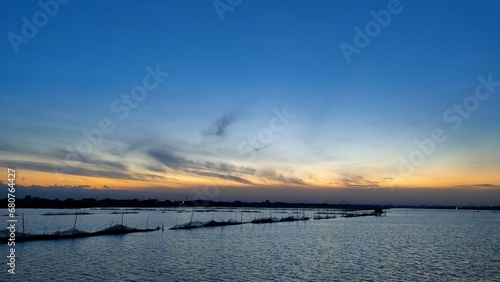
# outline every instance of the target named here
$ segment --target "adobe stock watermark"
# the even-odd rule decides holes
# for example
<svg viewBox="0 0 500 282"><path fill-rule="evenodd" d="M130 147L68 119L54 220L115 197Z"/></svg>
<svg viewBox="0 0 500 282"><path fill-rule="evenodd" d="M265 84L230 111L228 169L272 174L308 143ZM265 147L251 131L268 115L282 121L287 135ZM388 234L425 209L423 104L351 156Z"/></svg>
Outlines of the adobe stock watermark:
<svg viewBox="0 0 500 282"><path fill-rule="evenodd" d="M227 12L234 12L232 11L244 1L242 0L213 0L212 4L218 16L220 21L223 22L225 18L224 19L224 14Z"/></svg>
<svg viewBox="0 0 500 282"><path fill-rule="evenodd" d="M454 104L453 107L446 109L442 116L444 122L450 125L451 130L458 130L462 125L464 120L469 118L473 112L477 110L481 104L491 96L500 85L500 81L494 81L491 73L487 79L482 76L478 76L478 83L473 94L466 96L461 103ZM410 152L407 157L398 156L399 163L397 169L399 176L406 177L413 175L415 168L425 163L426 159L435 153L438 145L444 143L448 138L445 129L436 126L431 133L429 138L414 141L417 148Z"/></svg>
<svg viewBox="0 0 500 282"><path fill-rule="evenodd" d="M209 207L210 201L215 200L220 194L223 187L218 184L212 185L206 185L202 188L191 188L194 194L191 200L191 204L193 205L188 207L192 208L191 213L181 213L180 218L184 221L180 224L184 224L187 222L198 221L198 218L193 219L193 213L195 209L200 208L205 208Z"/></svg>
<svg viewBox="0 0 500 282"><path fill-rule="evenodd" d="M389 0L387 4L387 9L383 9L377 12L371 9L370 13L373 18L373 20L367 22L365 25L363 30L357 26L354 27L355 35L354 33L353 42L354 46L344 41L339 44L340 49L342 52L348 64L350 64L352 60L351 56L354 54L358 54L371 43L371 39L375 38L381 33L382 29L387 27L391 22L393 15L397 15L403 11L403 7L399 0Z"/></svg>
<svg viewBox="0 0 500 282"><path fill-rule="evenodd" d="M194 195L192 199L193 204L193 208L198 207L207 207L209 202L209 201L214 199L219 195L221 190L221 186L217 185L206 185L202 188L204 189L193 188Z"/></svg>
<svg viewBox="0 0 500 282"><path fill-rule="evenodd" d="M99 146L104 141L105 135L110 134L114 131L116 127L111 117L105 117L100 120L95 128L88 129L84 128L81 132L83 136L74 147L67 145L65 148L67 152L65 158L62 162L53 161L52 166L59 179L62 180L62 175L66 173L71 173L75 167L74 161L81 164L83 154L91 154L95 147ZM119 99L115 99L110 105L111 112L114 113L119 120L124 120L129 116L132 109L136 109L141 102L145 100L147 96L159 86L169 74L160 70L160 65L156 64L155 69L149 66L145 67L146 73L142 79L142 83L132 88L129 94L122 94Z"/></svg>
<svg viewBox="0 0 500 282"><path fill-rule="evenodd" d="M206 200L213 199L219 195L220 189L221 188L219 185L213 186L209 185L205 185L203 189L204 190L193 189L195 194L193 198L194 201L199 200Z"/></svg>
<svg viewBox="0 0 500 282"><path fill-rule="evenodd" d="M251 161L256 157L257 151L266 147L270 145L274 141L275 133L281 132L290 124L290 120L294 119L296 116L292 114L287 113L287 107L285 106L281 112L275 108L271 111L276 115L271 118L269 122L269 126L263 128L258 132L256 136L248 136L247 141L241 141L237 148L239 154L243 156L249 154L248 160Z"/></svg>
<svg viewBox="0 0 500 282"><path fill-rule="evenodd" d="M21 28L20 34L9 32L7 35L9 41L16 55L19 51L19 47L22 43L25 45L29 43L29 40L34 38L38 34L39 30L47 25L50 19L54 17L59 13L61 5L67 4L70 0L41 0L37 2L41 9L37 11L32 15L31 20L26 17L22 17L21 20L23 24Z"/></svg>

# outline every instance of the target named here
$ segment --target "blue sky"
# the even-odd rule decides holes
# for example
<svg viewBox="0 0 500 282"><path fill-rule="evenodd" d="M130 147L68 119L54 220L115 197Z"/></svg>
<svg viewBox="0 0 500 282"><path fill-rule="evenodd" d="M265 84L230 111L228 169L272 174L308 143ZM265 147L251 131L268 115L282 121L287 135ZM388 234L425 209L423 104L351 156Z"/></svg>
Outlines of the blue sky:
<svg viewBox="0 0 500 282"><path fill-rule="evenodd" d="M499 89L478 106L456 131L442 118L445 111L474 93L480 76L500 81L500 16L500 4L496 1L286 1L243 1L219 17L212 1L105 1L71 1L66 4L56 4L59 8L27 43L13 47L9 33L22 36L23 16L29 21L43 8L36 2L1 2L1 42L0 93L1 167L14 166L27 174L27 185L109 186L114 189L189 188L213 185L253 188L265 197L265 190L280 186L285 200L289 186L307 189L383 189L467 187L482 184L498 189L500 179L494 172L500 168ZM115 127L89 154L80 153L79 161L66 164L73 171L57 178L52 167L67 155L67 146L75 148L84 137L81 130L96 128L103 118L109 118ZM111 108L112 102L142 83L148 66L170 74L122 121ZM355 27L363 28L374 18L370 13L388 9L388 5L397 5L403 11L392 15L389 23L348 63L339 45L343 42L354 45ZM429 138L435 127L443 128L449 138L409 176L398 175L398 156L408 156L416 147L413 140ZM250 153L240 154L238 146L269 128L269 123L284 107L294 116L281 132L273 132L273 140L255 148L256 157L249 160Z"/></svg>

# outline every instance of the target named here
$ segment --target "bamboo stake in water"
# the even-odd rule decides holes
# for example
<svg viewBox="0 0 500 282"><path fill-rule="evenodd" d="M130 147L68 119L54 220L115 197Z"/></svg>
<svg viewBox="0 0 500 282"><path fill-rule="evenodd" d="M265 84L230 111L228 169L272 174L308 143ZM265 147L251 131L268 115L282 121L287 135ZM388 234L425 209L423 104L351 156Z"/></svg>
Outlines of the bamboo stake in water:
<svg viewBox="0 0 500 282"><path fill-rule="evenodd" d="M78 211L75 215L75 219L73 228L72 232L72 236L73 235L75 231L77 219L78 213Z"/></svg>
<svg viewBox="0 0 500 282"><path fill-rule="evenodd" d="M23 239L25 236L25 232L24 217L24 213L22 213L22 218L23 232Z"/></svg>

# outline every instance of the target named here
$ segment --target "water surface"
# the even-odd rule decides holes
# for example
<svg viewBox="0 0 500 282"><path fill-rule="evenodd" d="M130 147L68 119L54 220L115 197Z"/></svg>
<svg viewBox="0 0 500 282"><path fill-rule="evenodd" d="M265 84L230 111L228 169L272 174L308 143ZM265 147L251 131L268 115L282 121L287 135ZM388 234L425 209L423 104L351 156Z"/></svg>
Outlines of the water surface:
<svg viewBox="0 0 500 282"><path fill-rule="evenodd" d="M16 247L16 275L8 275L6 263L0 281L110 281L347 281L351 280L402 281L500 281L500 213L488 211L432 210L415 210L393 209L384 217L341 218L303 222L279 223L208 228L189 230L170 230L114 236L107 236L65 240L18 243ZM232 210L198 213L154 210L138 210L136 214L124 214L123 223L132 227L154 227L164 225L168 227L191 220L228 219L249 220L262 214L269 215L269 210L263 210L259 213L236 213ZM41 233L73 228L75 216L44 216L40 214L61 210L20 210L25 216L26 232ZM120 214L110 214L110 210L84 210L94 214L77 217L77 228L87 231L94 231L105 228L122 220ZM286 210L273 211L273 216L280 217L288 215ZM6 262L7 245L0 249ZM309 210L307 214L311 216L317 211Z"/></svg>

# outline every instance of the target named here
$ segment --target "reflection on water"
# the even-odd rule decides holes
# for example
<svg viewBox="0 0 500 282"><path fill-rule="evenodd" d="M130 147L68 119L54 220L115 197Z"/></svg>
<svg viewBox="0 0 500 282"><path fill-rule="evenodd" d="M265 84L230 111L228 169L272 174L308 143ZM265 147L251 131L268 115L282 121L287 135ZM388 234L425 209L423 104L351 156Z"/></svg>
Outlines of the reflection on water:
<svg viewBox="0 0 500 282"><path fill-rule="evenodd" d="M403 210L393 209L384 217L341 218L300 222L286 222L257 225L245 225L187 230L171 230L115 236L107 236L69 240L29 242L16 244L17 264L17 275L8 275L5 263L0 280L25 281L72 281L104 281L259 281L268 280L291 281L320 281L375 280L379 281L424 280L446 281L451 280L500 280L500 213L487 211L459 211ZM270 215L269 210L264 210L240 213L233 210L215 211L199 213L153 210L140 210L135 213L125 214L123 220L126 225L140 228L161 226L170 227L190 220L231 219L248 221L261 215ZM75 217L70 215L46 216L41 214L58 210L24 210L26 231L34 233L51 232L73 227ZM87 231L96 231L122 221L122 214L107 210L84 210L92 214L78 217L77 228ZM305 211L311 218L316 211ZM7 245L0 249L7 255ZM280 216L286 216L292 211L285 211Z"/></svg>

